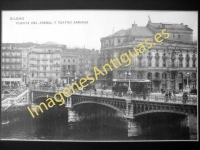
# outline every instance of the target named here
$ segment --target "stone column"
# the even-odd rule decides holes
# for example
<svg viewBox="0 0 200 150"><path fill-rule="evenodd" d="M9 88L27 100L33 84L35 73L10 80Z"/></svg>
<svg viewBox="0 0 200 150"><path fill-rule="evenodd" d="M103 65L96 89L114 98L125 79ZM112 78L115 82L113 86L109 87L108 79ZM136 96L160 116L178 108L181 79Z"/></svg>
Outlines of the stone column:
<svg viewBox="0 0 200 150"><path fill-rule="evenodd" d="M65 107L69 108L73 108L72 103L72 97L67 98L65 99L66 101L65 105L67 105Z"/></svg>
<svg viewBox="0 0 200 150"><path fill-rule="evenodd" d="M136 119L128 119L128 137L132 137L137 136L141 133L141 128L139 124L134 120Z"/></svg>
<svg viewBox="0 0 200 150"><path fill-rule="evenodd" d="M134 118L133 114L134 110L133 111L134 107L133 109L133 102L132 104L131 100L126 100L126 107L125 118L129 118L133 119Z"/></svg>
<svg viewBox="0 0 200 150"><path fill-rule="evenodd" d="M68 128L71 129L75 129L76 126L77 116L75 112L72 108L68 108Z"/></svg>

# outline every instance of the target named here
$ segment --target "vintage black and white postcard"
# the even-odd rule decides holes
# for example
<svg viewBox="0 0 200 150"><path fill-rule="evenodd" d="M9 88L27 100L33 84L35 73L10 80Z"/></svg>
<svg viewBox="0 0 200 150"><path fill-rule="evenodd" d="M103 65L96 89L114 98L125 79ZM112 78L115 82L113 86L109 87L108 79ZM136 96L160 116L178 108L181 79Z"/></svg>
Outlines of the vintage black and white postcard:
<svg viewBox="0 0 200 150"><path fill-rule="evenodd" d="M198 49L198 12L194 11L114 10L10 10L3 10L2 15L2 24L1 35L2 39L1 56L1 123L2 129L1 140L42 141L148 141L198 141L198 108Z"/></svg>

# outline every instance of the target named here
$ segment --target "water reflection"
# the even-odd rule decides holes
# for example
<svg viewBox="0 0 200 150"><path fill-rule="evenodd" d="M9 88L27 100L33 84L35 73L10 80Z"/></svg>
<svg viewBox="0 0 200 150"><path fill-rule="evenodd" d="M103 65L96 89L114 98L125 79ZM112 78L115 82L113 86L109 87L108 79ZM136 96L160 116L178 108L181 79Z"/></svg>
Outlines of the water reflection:
<svg viewBox="0 0 200 150"><path fill-rule="evenodd" d="M157 113L146 115L136 117L134 120L129 119L125 119L122 114L108 107L100 105L94 104L83 104L75 106L74 108L69 108L57 106L54 107L33 119L30 115L27 110L23 108L19 109L15 109L11 112L3 113L9 118L10 124L2 126L2 139L25 139L36 140L40 139L45 140L181 140L196 139L197 131L195 120L195 116L192 121L183 115L179 115L163 113Z"/></svg>

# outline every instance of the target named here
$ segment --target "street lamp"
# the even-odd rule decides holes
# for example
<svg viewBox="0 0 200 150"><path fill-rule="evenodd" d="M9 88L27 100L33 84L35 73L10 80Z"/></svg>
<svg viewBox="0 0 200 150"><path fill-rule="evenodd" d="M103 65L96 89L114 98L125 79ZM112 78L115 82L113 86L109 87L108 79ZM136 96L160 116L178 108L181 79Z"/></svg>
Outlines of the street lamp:
<svg viewBox="0 0 200 150"><path fill-rule="evenodd" d="M76 79L76 72L74 73L75 77L75 81Z"/></svg>
<svg viewBox="0 0 200 150"><path fill-rule="evenodd" d="M127 73L126 71L125 74L125 78L126 80Z"/></svg>
<svg viewBox="0 0 200 150"><path fill-rule="evenodd" d="M130 85L131 74L130 69L127 75L129 80L129 85L128 89L127 94L132 94L132 91Z"/></svg>
<svg viewBox="0 0 200 150"><path fill-rule="evenodd" d="M67 86L69 86L69 77L70 73L69 70L67 74L68 76L68 82Z"/></svg>
<svg viewBox="0 0 200 150"><path fill-rule="evenodd" d="M52 81L51 81L53 85L53 73L51 75L51 79Z"/></svg>
<svg viewBox="0 0 200 150"><path fill-rule="evenodd" d="M26 74L24 72L24 84L26 80L25 81Z"/></svg>

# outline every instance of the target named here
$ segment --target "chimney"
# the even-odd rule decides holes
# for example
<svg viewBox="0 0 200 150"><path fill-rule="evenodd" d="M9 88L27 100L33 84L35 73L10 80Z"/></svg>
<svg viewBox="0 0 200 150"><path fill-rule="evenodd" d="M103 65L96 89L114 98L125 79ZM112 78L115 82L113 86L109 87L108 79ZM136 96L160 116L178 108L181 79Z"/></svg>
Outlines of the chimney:
<svg viewBox="0 0 200 150"><path fill-rule="evenodd" d="M180 24L183 25L183 23Z"/></svg>
<svg viewBox="0 0 200 150"><path fill-rule="evenodd" d="M132 24L132 27L137 27L137 23L136 25L134 20L134 24Z"/></svg>
<svg viewBox="0 0 200 150"><path fill-rule="evenodd" d="M188 28L188 25L185 25L185 28Z"/></svg>

